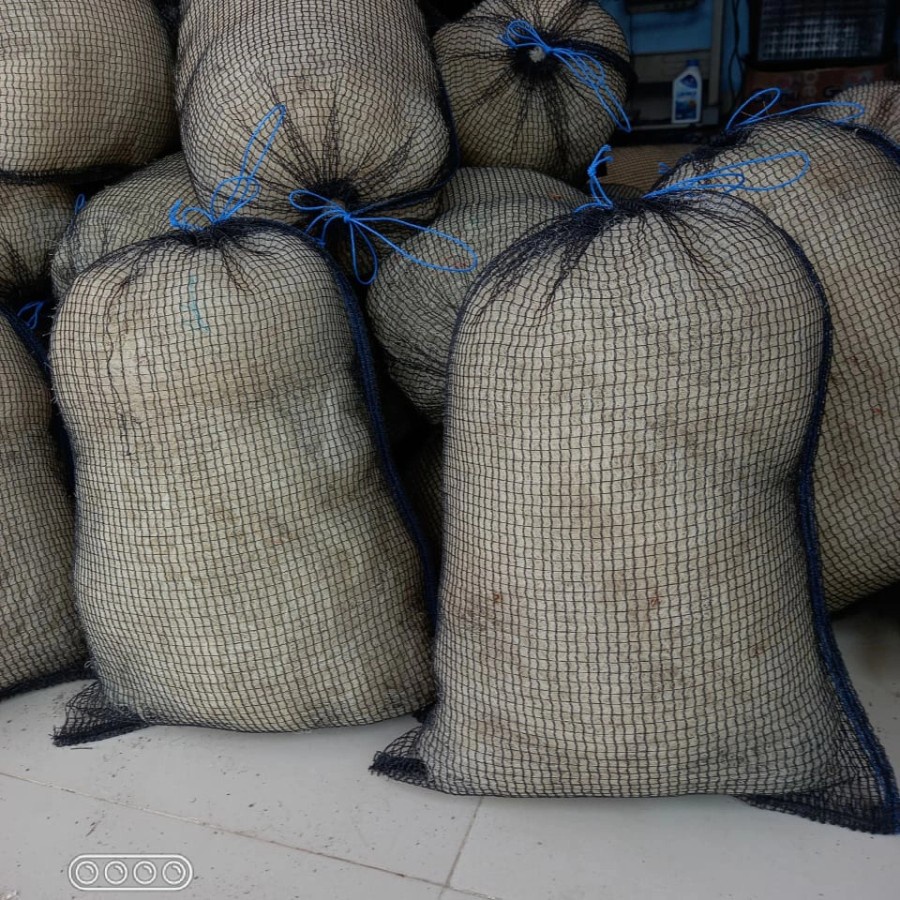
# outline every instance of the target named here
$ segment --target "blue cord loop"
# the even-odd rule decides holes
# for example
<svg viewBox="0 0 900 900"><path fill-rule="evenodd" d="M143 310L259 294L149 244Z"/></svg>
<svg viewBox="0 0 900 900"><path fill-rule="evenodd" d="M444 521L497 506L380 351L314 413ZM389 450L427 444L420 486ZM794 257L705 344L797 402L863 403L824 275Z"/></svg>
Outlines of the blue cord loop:
<svg viewBox="0 0 900 900"><path fill-rule="evenodd" d="M645 199L662 197L669 195L689 195L712 190L727 194L739 191L763 193L784 188L798 181L810 170L810 160L808 154L798 150L791 150L768 156L755 158L721 167L702 174L679 181L644 195ZM793 176L774 184L759 186L748 185L745 170L754 166L786 159L795 159L802 163L800 170Z"/></svg>
<svg viewBox="0 0 900 900"><path fill-rule="evenodd" d="M169 221L173 228L190 232L196 232L227 221L256 198L260 192L260 184L256 177L269 152L286 116L286 108L282 103L272 108L261 120L253 131L244 151L239 173L219 182L213 190L208 207L185 206L179 198L169 210ZM251 156L258 141L266 129L270 129L255 162L251 166ZM192 215L203 220L199 225L189 219Z"/></svg>
<svg viewBox="0 0 900 900"><path fill-rule="evenodd" d="M780 88L772 87L757 91L741 104L729 119L724 132L730 132L737 128L755 124L773 118L791 115L805 110L821 108L846 108L850 110L848 114L832 121L838 124L845 124L858 118L865 113L864 105L850 101L833 101L812 103L776 112L770 111L780 103L783 93ZM755 112L748 111L758 102L762 102L762 108Z"/></svg>
<svg viewBox="0 0 900 900"><path fill-rule="evenodd" d="M465 273L474 270L478 264L478 256L475 250L457 237L435 229L392 217L364 215L369 206L352 212L337 202L307 189L297 189L289 195L290 204L301 213L314 214L305 231L317 238L320 245L324 247L328 230L333 223L340 222L346 228L349 236L352 268L355 276L361 284L367 285L373 283L378 271L378 256L373 241L379 241L407 260L423 267L439 271ZM386 236L380 229L384 225L394 225L415 232L428 234L438 237L463 250L469 258L469 265L443 265L426 260L409 252ZM360 268L359 244L363 246L370 260L372 271L368 277L364 277Z"/></svg>
<svg viewBox="0 0 900 900"><path fill-rule="evenodd" d="M74 205L73 212L73 217L78 215L82 211L86 204L86 198L84 193L80 193L76 198Z"/></svg>
<svg viewBox="0 0 900 900"><path fill-rule="evenodd" d="M516 19L509 23L504 34L497 36L502 43L513 50L532 48L542 51L545 56L557 59L571 73L573 77L591 89L610 118L616 126L626 132L631 132L632 128L630 121L620 101L608 84L604 66L589 53L562 46L554 46L543 39L533 25L522 19Z"/></svg>
<svg viewBox="0 0 900 900"><path fill-rule="evenodd" d="M45 305L45 301L36 301L25 305L19 309L17 315L31 331L37 330L40 320L40 315Z"/></svg>
<svg viewBox="0 0 900 900"><path fill-rule="evenodd" d="M600 166L612 162L613 158L612 149L608 143L601 147L588 167L587 171L590 191L593 201L578 207L573 211L576 213L591 208L613 209L614 203L606 193L599 180L598 171Z"/></svg>

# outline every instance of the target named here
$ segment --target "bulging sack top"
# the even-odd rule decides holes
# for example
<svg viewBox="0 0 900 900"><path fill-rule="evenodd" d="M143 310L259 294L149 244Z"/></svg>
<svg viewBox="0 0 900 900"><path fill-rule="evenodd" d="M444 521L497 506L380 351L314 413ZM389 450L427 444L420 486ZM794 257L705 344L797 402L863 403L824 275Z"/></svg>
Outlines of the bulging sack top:
<svg viewBox="0 0 900 900"><path fill-rule="evenodd" d="M423 566L411 526L378 451L386 442L373 423L371 361L364 352L362 319L347 288L313 241L291 228L244 219L145 242L109 255L76 278L58 314L52 338L56 391L74 442L80 514L75 586L99 683L77 699L57 742L72 743L147 723L192 724L253 731L281 731L369 722L414 711L431 698L428 621L423 596Z"/></svg>
<svg viewBox="0 0 900 900"><path fill-rule="evenodd" d="M0 104L4 112L0 130L0 178L36 181L101 177L117 168L139 166L156 157L170 145L177 133L173 93L172 53L159 13L150 0L93 0L89 3L72 0L0 0L0 32L5 36L0 49Z"/></svg>
<svg viewBox="0 0 900 900"><path fill-rule="evenodd" d="M403 244L403 251L384 260L367 296L367 306L374 333L387 352L389 371L396 382L423 414L435 423L443 421L447 359L455 321L468 291L488 263L526 233L590 200L586 195L560 181L528 170L495 168L463 169L453 178L442 196L441 204L448 207L431 226L436 232L423 232ZM466 272L437 270L414 262L409 257L451 263L459 254L459 249L442 238L441 233L455 235L476 252L479 265Z"/></svg>
<svg viewBox="0 0 900 900"><path fill-rule="evenodd" d="M74 535L74 513L60 453L53 436L50 388L36 356L41 353L20 322L0 307L0 532L4 536L0 546L0 697L75 676L83 669L85 650L75 610L71 581Z"/></svg>
<svg viewBox="0 0 900 900"><path fill-rule="evenodd" d="M628 44L616 21L593 0L484 0L458 21L443 26L434 37L435 49L456 124L463 161L468 166L511 166L533 169L580 183L598 145L606 141L618 125L630 129L623 105L631 75Z"/></svg>
<svg viewBox="0 0 900 900"><path fill-rule="evenodd" d="M900 81L881 81L870 84L853 86L844 90L833 98L834 105L821 110L825 117L832 119L845 117L847 104L860 104L863 112L853 120L858 124L867 126L878 131L887 137L895 144L900 144Z"/></svg>
<svg viewBox="0 0 900 900"><path fill-rule="evenodd" d="M900 276L897 223L900 219L900 151L875 134L852 123L841 125L812 116L793 114L748 120L739 115L731 132L690 156L660 183L664 184L751 157L772 157L789 148L803 148L812 162L806 177L778 191L748 192L744 196L796 239L810 259L826 290L834 323L834 350L830 387L816 467L815 482L825 588L830 609L837 610L900 580L900 503L900 467L897 463L900 427L900 307L895 301ZM746 175L752 187L784 176L790 163L775 157ZM821 108L847 117L853 110L843 105Z"/></svg>
<svg viewBox="0 0 900 900"><path fill-rule="evenodd" d="M176 201L182 199L190 206L197 203L183 154L179 152L160 159L93 196L71 221L52 260L51 270L54 293L59 298L64 297L76 276L99 259L116 250L173 230L168 211Z"/></svg>
<svg viewBox="0 0 900 900"><path fill-rule="evenodd" d="M261 193L247 212L295 223L304 218L287 200L294 189L304 189L354 210L419 192L433 191L449 172L450 130L442 104L440 84L421 14L414 0L366 0L349 5L335 0L194 0L184 10L179 35L177 86L184 151L199 195L208 196L220 179L239 170L247 135L275 103L285 105L284 126L261 177Z"/></svg>
<svg viewBox="0 0 900 900"><path fill-rule="evenodd" d="M451 351L445 445L444 563L435 654L438 700L426 723L376 758L375 771L451 793L520 796L650 796L695 793L734 793L762 806L876 831L897 831L897 793L888 764L869 730L833 643L819 587L809 479L827 372L827 317L823 294L797 245L762 214L734 197L703 193L654 197L612 210L584 209L523 240L495 261L466 299Z"/></svg>

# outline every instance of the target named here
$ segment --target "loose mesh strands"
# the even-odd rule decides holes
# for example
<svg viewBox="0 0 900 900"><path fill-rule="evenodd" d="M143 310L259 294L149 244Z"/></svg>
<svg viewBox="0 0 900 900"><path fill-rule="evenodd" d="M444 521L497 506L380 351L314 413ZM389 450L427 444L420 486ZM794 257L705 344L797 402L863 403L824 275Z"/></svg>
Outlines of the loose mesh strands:
<svg viewBox="0 0 900 900"><path fill-rule="evenodd" d="M311 239L294 229L254 220L234 221L194 233L175 233L111 254L77 277L58 314L51 341L56 390L75 448L78 519L75 588L99 682L74 699L56 743L67 744L123 732L142 724L194 724L240 730L277 731L365 723L413 711L429 701L432 692L422 563L404 502L392 468L379 472L379 455L386 443L376 408L361 316L346 285Z"/></svg>
<svg viewBox="0 0 900 900"><path fill-rule="evenodd" d="M53 437L51 393L40 361L41 350L20 321L0 306L0 531L3 537L0 547L0 698L83 674L86 654L76 615L71 582L74 535L74 513L59 449Z"/></svg>
<svg viewBox="0 0 900 900"><path fill-rule="evenodd" d="M64 297L76 276L102 257L117 250L173 230L168 211L177 200L184 198L190 206L197 203L183 154L175 153L153 163L93 196L71 221L52 260L51 270L54 294L60 298Z"/></svg>
<svg viewBox="0 0 900 900"><path fill-rule="evenodd" d="M275 103L287 108L283 126L267 160L258 195L245 212L309 225L324 207L370 211L386 202L392 210L421 199L450 174L451 130L424 22L415 0L360 0L351 4L338 0L184 0L179 35L177 86L184 151L199 195L208 196L225 173L240 171L246 135ZM434 201L421 202L414 213L420 217L434 217ZM316 212L302 213L287 200L291 191L305 192L297 203ZM333 227L327 237L336 238L339 230Z"/></svg>
<svg viewBox="0 0 900 900"><path fill-rule="evenodd" d="M667 177L671 181L753 156L764 156L799 147L811 157L811 172L801 180L781 190L746 194L747 198L796 239L810 259L828 295L834 326L834 357L815 475L815 485L825 591L829 608L834 611L900 580L900 397L900 264L898 234L900 221L900 152L870 132L796 115L746 124L688 159ZM788 163L775 160L746 176L761 185L783 174Z"/></svg>
<svg viewBox="0 0 900 900"><path fill-rule="evenodd" d="M443 421L447 358L456 318L468 291L483 267L527 232L589 201L588 196L554 178L522 169L488 168L463 169L453 178L442 196L441 206L447 208L433 224L433 229L459 237L477 252L480 267L464 273L434 269L419 265L400 253L384 260L367 296L367 306L374 333L386 351L391 376L423 414L434 423ZM419 258L441 259L456 249L433 232L424 232L404 243L403 250Z"/></svg>
<svg viewBox="0 0 900 900"><path fill-rule="evenodd" d="M819 588L809 476L828 363L825 303L810 266L792 241L755 209L729 196L704 195L636 202L613 212L586 210L522 241L494 263L470 294L458 324L451 358L445 442L444 553L435 658L438 699L425 724L376 757L375 771L450 793L519 796L648 796L699 793L737 794L759 805L873 831L895 831L898 811L892 775L850 685L831 633Z"/></svg>
<svg viewBox="0 0 900 900"><path fill-rule="evenodd" d="M45 307L49 313L52 304L49 273L51 256L72 214L75 194L67 188L56 185L29 185L0 183L0 303L15 313L22 311L27 318L39 314Z"/></svg>
<svg viewBox="0 0 900 900"><path fill-rule="evenodd" d="M880 132L896 144L900 144L900 82L892 81L883 81L865 85L859 85L846 89L834 97L835 106L822 108L822 114L829 118L840 118L846 114L846 103L859 103L863 108L862 114L853 121L860 125L865 125Z"/></svg>
<svg viewBox="0 0 900 900"><path fill-rule="evenodd" d="M435 50L453 112L464 164L475 166L510 166L530 168L580 183L597 147L611 135L618 123L628 126L622 107L632 75L627 43L616 21L592 0L484 0L463 18L440 29L434 37Z"/></svg>
<svg viewBox="0 0 900 900"><path fill-rule="evenodd" d="M0 106L4 110L0 131L0 178L30 181L65 179L81 180L108 175L111 170L141 165L165 151L177 134L173 94L172 54L160 16L151 0L0 0Z"/></svg>

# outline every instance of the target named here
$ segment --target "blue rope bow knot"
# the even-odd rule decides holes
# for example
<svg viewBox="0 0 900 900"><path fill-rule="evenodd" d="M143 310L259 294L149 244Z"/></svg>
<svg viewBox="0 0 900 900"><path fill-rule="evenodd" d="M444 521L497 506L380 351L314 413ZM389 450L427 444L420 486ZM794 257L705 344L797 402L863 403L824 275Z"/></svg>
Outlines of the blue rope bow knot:
<svg viewBox="0 0 900 900"><path fill-rule="evenodd" d="M465 273L474 270L478 264L478 255L471 246L454 236L433 228L392 217L365 214L370 206L352 212L338 202L306 189L297 189L289 195L290 204L301 213L314 215L305 228L307 233L316 236L320 245L324 246L328 230L335 222L339 222L346 228L349 238L352 268L355 276L360 283L367 285L373 283L378 271L378 257L374 241L379 241L407 260L423 267L439 271ZM445 265L426 260L411 253L385 235L380 229L386 225L392 225L414 232L433 235L463 250L468 258L468 265ZM371 267L371 273L365 277L360 268L360 244L365 248Z"/></svg>
<svg viewBox="0 0 900 900"><path fill-rule="evenodd" d="M239 173L220 181L213 190L208 207L184 206L182 199L175 201L169 212L169 221L173 228L190 232L200 231L228 220L253 201L260 194L260 186L257 175L272 146L276 136L286 118L286 107L279 103L262 118L252 133L244 151ZM272 129L263 144L255 163L251 165L251 155L261 135L268 128ZM190 216L198 217L203 220L199 225L191 221Z"/></svg>
<svg viewBox="0 0 900 900"><path fill-rule="evenodd" d="M777 117L792 115L805 110L820 108L847 108L851 111L846 115L832 121L838 124L845 124L858 118L866 111L863 105L852 101L830 101L807 104L776 112L771 112L780 102L783 95L781 88L771 87L757 91L741 104L730 117L725 127L726 134L740 127L744 127ZM763 105L756 113L749 110L759 101Z"/></svg>
<svg viewBox="0 0 900 900"><path fill-rule="evenodd" d="M607 82L605 69L601 62L589 53L564 46L554 46L543 39L533 25L522 19L516 19L509 23L504 33L497 37L502 43L513 50L531 48L540 52L546 57L556 58L571 73L573 77L591 89L607 114L617 127L626 132L631 132L632 128L629 118L618 98Z"/></svg>
<svg viewBox="0 0 900 900"><path fill-rule="evenodd" d="M797 182L810 170L810 158L806 152L798 150L790 150L768 156L760 157L726 165L703 174L687 178L643 195L646 199L678 194L691 195L706 191L716 191L727 194L739 191L758 193L768 192L786 187ZM800 170L794 175L774 184L762 185L752 185L748 183L746 170L756 166L788 159L793 159L801 162Z"/></svg>
<svg viewBox="0 0 900 900"><path fill-rule="evenodd" d="M573 211L577 213L588 208L597 208L610 209L614 208L614 202L606 193L599 179L598 171L599 167L613 161L612 147L608 144L604 144L599 150L590 164L587 170L590 194L593 198L592 202L580 206Z"/></svg>

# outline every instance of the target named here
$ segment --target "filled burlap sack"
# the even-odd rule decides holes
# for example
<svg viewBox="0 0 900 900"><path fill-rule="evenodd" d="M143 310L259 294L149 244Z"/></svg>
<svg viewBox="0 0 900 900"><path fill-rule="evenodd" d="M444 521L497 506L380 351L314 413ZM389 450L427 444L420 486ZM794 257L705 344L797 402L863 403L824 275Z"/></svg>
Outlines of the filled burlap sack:
<svg viewBox="0 0 900 900"><path fill-rule="evenodd" d="M422 15L414 0L367 1L350 4L328 0L187 0L183 5L178 48L177 93L184 150L198 194L206 197L220 180L239 172L248 134L276 103L286 107L284 123L261 178L261 193L245 212L308 225L319 213L301 213L287 201L295 189L312 192L297 201L308 208L333 203L354 211L387 201L396 216L396 199L434 190L449 173L450 129L442 103L441 89ZM434 217L433 200L410 212L403 201L404 216ZM337 239L339 228L334 227L327 237Z"/></svg>
<svg viewBox="0 0 900 900"><path fill-rule="evenodd" d="M0 697L82 674L86 651L76 616L71 579L73 562L74 512L59 447L53 435L51 392L39 359L40 351L19 320L0 307L0 534Z"/></svg>
<svg viewBox="0 0 900 900"><path fill-rule="evenodd" d="M282 731L370 722L409 712L429 702L431 687L422 561L393 471L386 463L383 425L377 413L361 315L333 266L308 237L287 226L237 220L195 233L175 233L110 254L77 277L60 309L51 340L57 392L74 443L79 511L76 592L99 682L75 701L57 742L72 743L147 723L190 724L253 731Z"/></svg>
<svg viewBox="0 0 900 900"><path fill-rule="evenodd" d="M821 114L828 119L845 118L850 110L841 104L849 103L862 105L862 113L853 119L854 124L864 125L880 132L896 144L900 144L900 81L882 81L848 88L833 97L834 106L821 108Z"/></svg>
<svg viewBox="0 0 900 900"><path fill-rule="evenodd" d="M435 49L456 124L463 161L468 166L508 166L534 169L581 184L586 170L597 148L615 131L616 119L627 121L622 108L631 75L628 44L616 21L593 0L484 0L458 21L443 26L434 37ZM602 87L587 85L579 72L597 81L602 72ZM520 23L535 31L531 37ZM535 36L544 46L534 46Z"/></svg>
<svg viewBox="0 0 900 900"><path fill-rule="evenodd" d="M176 136L173 84L172 53L161 18L151 0L98 0L88 3L65 0L0 0L0 106L4 110L0 131L0 178L38 181L106 176L110 169L142 165L166 150Z"/></svg>
<svg viewBox="0 0 900 900"><path fill-rule="evenodd" d="M808 152L812 165L805 178L779 191L747 193L747 199L790 233L804 249L824 286L834 322L834 351L829 393L816 465L815 486L826 596L832 612L900 580L900 354L900 327L898 233L900 226L900 151L875 135L851 125L844 127L815 118L792 114L742 126L682 164L669 176L670 180L701 173L749 157L765 157L793 147ZM775 160L746 175L756 184L781 176L790 163Z"/></svg>
<svg viewBox="0 0 900 900"><path fill-rule="evenodd" d="M694 150L699 145L688 143L673 143L669 144L635 145L614 148L613 158L607 166L606 174L603 179L604 187L618 186L634 188L634 196L640 196L650 191L661 175L661 167L670 168L681 158Z"/></svg>
<svg viewBox="0 0 900 900"><path fill-rule="evenodd" d="M418 408L432 423L443 421L447 357L456 317L469 289L487 265L525 233L589 201L588 196L558 180L522 169L484 168L462 168L442 194L441 204L445 210L432 225L434 229L461 239L476 252L479 264L467 273L431 269L397 253L384 260L367 296L367 307L375 335L386 351L391 376ZM424 232L404 243L403 250L419 259L451 263L458 250L439 234Z"/></svg>
<svg viewBox="0 0 900 900"><path fill-rule="evenodd" d="M375 771L450 793L514 796L649 796L694 793L736 793L768 807L878 831L895 827L891 772L854 698L830 634L817 577L810 474L827 368L826 314L823 296L797 246L759 212L731 196L665 196L611 211L589 210L562 219L497 259L470 293L458 325L451 356L445 429L444 556L435 657L438 701L425 723L376 758Z"/></svg>
<svg viewBox="0 0 900 900"><path fill-rule="evenodd" d="M173 230L169 215L170 208L179 198L192 205L197 203L183 154L175 153L154 162L144 168L94 195L72 220L61 240L52 261L51 270L54 294L60 298L64 297L76 276L99 259L114 251Z"/></svg>

